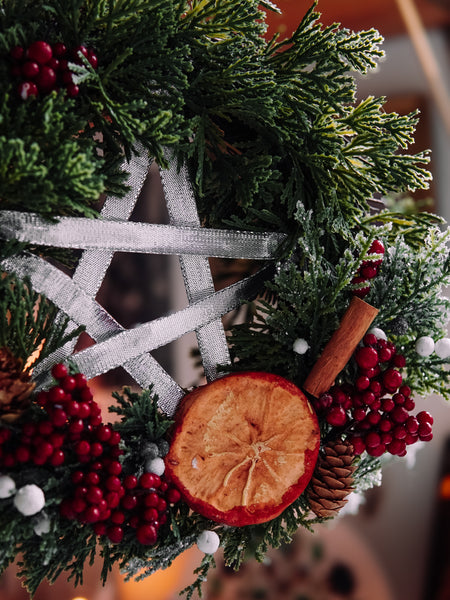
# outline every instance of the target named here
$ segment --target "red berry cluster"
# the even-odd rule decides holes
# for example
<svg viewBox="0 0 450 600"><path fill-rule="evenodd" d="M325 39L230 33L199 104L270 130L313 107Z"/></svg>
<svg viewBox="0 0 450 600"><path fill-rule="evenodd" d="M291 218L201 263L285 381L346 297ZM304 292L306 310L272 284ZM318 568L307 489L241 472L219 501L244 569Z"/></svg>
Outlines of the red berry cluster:
<svg viewBox="0 0 450 600"><path fill-rule="evenodd" d="M406 455L406 446L419 440L428 442L433 436L432 431L433 417L426 411L421 411L416 416L409 414L415 407L410 388L403 383L403 378L400 369L406 366L405 356L397 353L393 343L369 333L364 337L362 346L358 347L354 354L357 370L355 384L334 385L327 393L321 395L316 401L316 409L323 414L326 421L331 426L344 428L356 454L366 451L373 456L380 456L386 452L400 456Z"/></svg>
<svg viewBox="0 0 450 600"><path fill-rule="evenodd" d="M123 451L118 447L122 437L111 425L103 423L100 408L94 399L83 374L70 375L66 366L57 363L52 369L52 375L58 382L48 390L38 393L37 400L47 418L40 421L24 423L18 435L14 437L10 429L0 429L0 469L10 469L29 462L39 466L59 467L65 464L76 465L76 469L71 472L72 493L61 501L60 514L66 518L77 520L82 523L91 524L98 535L106 535L114 543L122 541L125 526L135 527L137 540L143 544L155 544L157 537L158 529L167 519L168 504L179 502L180 496L178 490L153 473L144 473L139 479L133 475L122 476L122 465L119 458Z"/></svg>
<svg viewBox="0 0 450 600"><path fill-rule="evenodd" d="M352 293L361 298L365 297L368 293L370 289L370 280L374 278L378 275L379 269L382 262L385 250L383 243L379 240L375 239L372 243L369 249L367 258L362 263L358 271L352 281Z"/></svg>
<svg viewBox="0 0 450 600"><path fill-rule="evenodd" d="M91 50L81 45L69 50L61 41L51 45L45 41L39 40L34 42L27 48L16 46L10 50L10 55L12 60L11 73L18 80L17 91L20 97L24 100L32 96L45 95L54 90L65 89L68 97L73 98L79 95L79 87L73 82L73 73L70 68L69 62L80 63L80 53L86 58L94 69L97 67L98 61L96 54Z"/></svg>

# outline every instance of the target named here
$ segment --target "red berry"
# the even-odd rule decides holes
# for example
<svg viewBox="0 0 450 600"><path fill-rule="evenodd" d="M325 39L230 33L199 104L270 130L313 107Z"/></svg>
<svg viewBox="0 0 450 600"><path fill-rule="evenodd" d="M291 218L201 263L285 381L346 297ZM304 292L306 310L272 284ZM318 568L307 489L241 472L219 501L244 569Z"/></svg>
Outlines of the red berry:
<svg viewBox="0 0 450 600"><path fill-rule="evenodd" d="M98 59L96 55L92 50L88 50L88 53L87 58L93 69L96 69L98 65Z"/></svg>
<svg viewBox="0 0 450 600"><path fill-rule="evenodd" d="M78 415L80 419L86 419L90 416L91 412L90 406L88 403L84 402L80 402L79 405Z"/></svg>
<svg viewBox="0 0 450 600"><path fill-rule="evenodd" d="M122 498L121 503L123 507L124 508L128 510L132 510L137 506L138 500L136 495L131 494L127 494Z"/></svg>
<svg viewBox="0 0 450 600"><path fill-rule="evenodd" d="M380 362L385 362L389 361L392 357L392 351L388 348L383 348L379 350L379 356Z"/></svg>
<svg viewBox="0 0 450 600"><path fill-rule="evenodd" d="M404 405L405 401L405 397L400 393L395 393L392 398L396 405Z"/></svg>
<svg viewBox="0 0 450 600"><path fill-rule="evenodd" d="M72 482L76 485L81 483L82 482L83 482L85 476L82 470L76 470L72 472L71 477Z"/></svg>
<svg viewBox="0 0 450 600"><path fill-rule="evenodd" d="M55 379L60 380L64 379L68 374L68 370L66 366L62 363L58 363L52 366L51 373L52 375Z"/></svg>
<svg viewBox="0 0 450 600"><path fill-rule="evenodd" d="M417 418L420 424L421 423L428 423L431 425L433 424L434 420L431 414L427 411L421 411L417 414Z"/></svg>
<svg viewBox="0 0 450 600"><path fill-rule="evenodd" d="M368 422L372 425L376 425L380 422L381 418L381 414L376 410L372 410L368 413L367 418Z"/></svg>
<svg viewBox="0 0 450 600"><path fill-rule="evenodd" d="M339 427L345 425L347 421L347 415L344 409L340 406L333 406L330 410L326 416L327 423L333 426Z"/></svg>
<svg viewBox="0 0 450 600"><path fill-rule="evenodd" d="M165 499L160 497L158 501L157 510L160 512L162 512L166 510L167 508L167 503Z"/></svg>
<svg viewBox="0 0 450 600"><path fill-rule="evenodd" d="M65 399L65 392L62 387L58 386L53 386L48 392L48 399L50 402L59 404L63 402Z"/></svg>
<svg viewBox="0 0 450 600"><path fill-rule="evenodd" d="M32 96L38 96L38 89L35 83L28 81L26 81L19 84L17 91L22 100L26 100Z"/></svg>
<svg viewBox="0 0 450 600"><path fill-rule="evenodd" d="M415 407L415 403L413 399L409 397L405 399L404 405L403 405L406 410L410 411L414 409Z"/></svg>
<svg viewBox="0 0 450 600"><path fill-rule="evenodd" d="M94 472L90 472L86 474L84 478L87 485L94 486L98 485L100 481L100 477L98 473Z"/></svg>
<svg viewBox="0 0 450 600"><path fill-rule="evenodd" d="M113 430L109 439L108 442L111 446L117 445L120 443L121 439L119 432Z"/></svg>
<svg viewBox="0 0 450 600"><path fill-rule="evenodd" d="M157 539L157 530L153 525L149 524L145 524L139 526L136 531L136 537L139 542L143 545L152 545L156 543Z"/></svg>
<svg viewBox="0 0 450 600"><path fill-rule="evenodd" d="M392 398L383 398L381 402L381 407L384 412L390 412L394 409L395 405L394 400L393 402Z"/></svg>
<svg viewBox="0 0 450 600"><path fill-rule="evenodd" d="M21 68L21 74L24 79L31 80L35 79L40 73L40 68L38 63L31 61L26 61Z"/></svg>
<svg viewBox="0 0 450 600"><path fill-rule="evenodd" d="M112 475L119 475L122 471L122 466L120 462L118 461L111 461L107 468L108 473Z"/></svg>
<svg viewBox="0 0 450 600"><path fill-rule="evenodd" d="M394 439L393 440L388 446L387 449L391 454L401 456L402 454L403 456L406 451L406 444L404 440Z"/></svg>
<svg viewBox="0 0 450 600"><path fill-rule="evenodd" d="M404 368L406 365L406 358L402 355L395 355L393 359L393 363L395 367L400 368Z"/></svg>
<svg viewBox="0 0 450 600"><path fill-rule="evenodd" d="M388 390L393 391L397 389L401 384L403 379L401 373L395 369L387 369L383 375L383 383Z"/></svg>
<svg viewBox="0 0 450 600"><path fill-rule="evenodd" d="M101 488L97 486L93 485L91 485L90 487L89 485L86 495L86 499L92 504L98 504L103 498L103 493Z"/></svg>
<svg viewBox="0 0 450 600"><path fill-rule="evenodd" d="M396 425L392 431L395 439L399 439L402 440L406 438L407 433L408 433L405 425L402 425L398 424L400 425Z"/></svg>
<svg viewBox="0 0 450 600"><path fill-rule="evenodd" d="M79 455L88 455L90 451L90 446L89 442L85 440L81 440L76 444L75 448L75 452Z"/></svg>
<svg viewBox="0 0 450 600"><path fill-rule="evenodd" d="M314 404L315 409L318 411L322 411L327 409L332 405L333 401L333 397L328 393L324 393L319 396L319 398L315 399Z"/></svg>
<svg viewBox="0 0 450 600"><path fill-rule="evenodd" d="M393 438L393 436L391 432L382 432L380 436L381 440L381 443L385 445L386 446L392 442Z"/></svg>
<svg viewBox="0 0 450 600"><path fill-rule="evenodd" d="M96 415L92 415L92 413L89 419L89 424L93 427L97 427L101 425L102 423L102 417L100 414Z"/></svg>
<svg viewBox="0 0 450 600"><path fill-rule="evenodd" d="M47 66L54 70L55 72L60 70L60 65L59 61L56 57L52 57L48 63L47 62Z"/></svg>
<svg viewBox="0 0 450 600"><path fill-rule="evenodd" d="M61 42L56 42L58 43L53 44L52 48L53 50L53 54L58 57L62 57L66 54L67 50L66 46Z"/></svg>
<svg viewBox="0 0 450 600"><path fill-rule="evenodd" d="M114 524L119 525L123 524L125 520L125 516L124 512L119 510L116 510L111 513L111 520Z"/></svg>
<svg viewBox="0 0 450 600"><path fill-rule="evenodd" d="M375 380L373 381L371 381L370 384L369 389L377 396L379 396L381 393L382 387L380 382Z"/></svg>
<svg viewBox="0 0 450 600"><path fill-rule="evenodd" d="M172 504L178 503L181 498L181 495L179 491L175 488L170 488L167 492L166 497L168 502Z"/></svg>
<svg viewBox="0 0 450 600"><path fill-rule="evenodd" d="M72 417L75 416L79 416L79 410L80 406L78 402L74 400L71 400L65 403L65 409L68 415Z"/></svg>
<svg viewBox="0 0 450 600"><path fill-rule="evenodd" d="M106 479L105 484L107 489L111 491L118 491L121 487L121 482L119 478L117 476L111 475Z"/></svg>
<svg viewBox="0 0 450 600"><path fill-rule="evenodd" d="M99 441L105 442L109 440L111 436L112 432L111 427L110 427L106 425L102 425L96 429L96 436Z"/></svg>
<svg viewBox="0 0 450 600"><path fill-rule="evenodd" d="M158 506L159 496L154 492L152 492L145 496L144 501L144 505L148 507L154 507L154 508Z"/></svg>
<svg viewBox="0 0 450 600"><path fill-rule="evenodd" d="M429 437L432 433L432 425L428 422L425 421L421 422L419 420L419 426L418 430L419 438L424 441L427 441L428 435Z"/></svg>
<svg viewBox="0 0 450 600"><path fill-rule="evenodd" d="M52 410L51 415L51 421L55 427L62 427L66 424L67 420L67 415L65 411L62 409L57 407Z"/></svg>
<svg viewBox="0 0 450 600"><path fill-rule="evenodd" d="M367 279L371 279L376 277L378 273L378 269L376 265L368 264L362 266L360 270L362 277L366 278Z"/></svg>
<svg viewBox="0 0 450 600"><path fill-rule="evenodd" d="M138 480L136 476L132 475L127 475L129 476L126 476L123 482L123 485L125 489L133 489L137 486L138 482Z"/></svg>
<svg viewBox="0 0 450 600"><path fill-rule="evenodd" d="M16 449L15 454L15 458L17 461L22 463L27 462L30 460L30 450L28 446L20 446Z"/></svg>
<svg viewBox="0 0 450 600"><path fill-rule="evenodd" d="M383 454L384 454L386 450L386 446L382 443L381 442L378 446L370 447L368 445L367 450L368 454L374 457L379 457Z"/></svg>
<svg viewBox="0 0 450 600"><path fill-rule="evenodd" d="M88 56L88 51L86 47L82 45L80 45L73 49L72 53L73 57L76 62L80 62L79 53L80 53L87 58Z"/></svg>
<svg viewBox="0 0 450 600"><path fill-rule="evenodd" d="M60 466L64 463L65 459L65 455L63 451L60 449L55 449L53 453L50 458L50 464L55 467Z"/></svg>
<svg viewBox="0 0 450 600"><path fill-rule="evenodd" d="M92 442L91 447L91 455L94 457L98 457L102 455L104 449L102 444L99 442Z"/></svg>
<svg viewBox="0 0 450 600"><path fill-rule="evenodd" d="M385 249L383 244L380 240L376 239L372 242L368 252L370 254L383 254L385 253Z"/></svg>
<svg viewBox="0 0 450 600"><path fill-rule="evenodd" d="M53 424L49 421L43 421L38 424L38 431L41 435L45 436L49 436L53 431Z"/></svg>
<svg viewBox="0 0 450 600"><path fill-rule="evenodd" d="M391 411L390 416L391 418L394 423L399 424L405 423L409 416L408 411L403 407L398 405Z"/></svg>
<svg viewBox="0 0 450 600"><path fill-rule="evenodd" d="M101 535L105 535L107 530L107 526L106 523L102 522L97 522L93 525L93 529L96 535L101 536Z"/></svg>
<svg viewBox="0 0 450 600"><path fill-rule="evenodd" d="M367 391L363 393L362 398L363 402L369 406L373 406L371 405L375 402L376 398L374 393L370 391Z"/></svg>
<svg viewBox="0 0 450 600"><path fill-rule="evenodd" d="M78 389L82 389L86 387L87 385L87 380L84 374L80 373L76 373L74 376L76 383L76 388Z"/></svg>
<svg viewBox="0 0 450 600"><path fill-rule="evenodd" d="M10 51L10 55L14 60L18 61L22 59L24 55L24 48L21 46L14 46Z"/></svg>
<svg viewBox="0 0 450 600"><path fill-rule="evenodd" d="M366 435L364 439L365 443L368 448L372 448L376 447L380 445L381 441L380 435L376 432L372 431L367 434Z"/></svg>
<svg viewBox="0 0 450 600"><path fill-rule="evenodd" d="M81 513L86 509L87 505L87 504L83 498L79 497L77 497L72 500L72 508L75 513Z"/></svg>
<svg viewBox="0 0 450 600"><path fill-rule="evenodd" d="M74 377L69 375L65 377L64 377L61 382L61 386L64 390L65 392L69 392L73 391L76 387L76 381Z"/></svg>
<svg viewBox="0 0 450 600"><path fill-rule="evenodd" d="M357 407L353 410L352 415L354 419L354 420L359 422L364 420L366 416L366 411L364 408L360 407Z"/></svg>
<svg viewBox="0 0 450 600"><path fill-rule="evenodd" d="M379 423L378 426L381 432L387 432L391 430L393 425L392 426L392 422L388 419L384 418L382 418Z"/></svg>
<svg viewBox="0 0 450 600"><path fill-rule="evenodd" d="M107 536L112 543L119 543L122 541L123 537L123 528L118 525L115 525L108 527L106 532Z"/></svg>
<svg viewBox="0 0 450 600"><path fill-rule="evenodd" d="M374 334L368 333L364 336L363 340L363 344L366 346L372 346L376 345L377 341L377 338Z"/></svg>
<svg viewBox="0 0 450 600"><path fill-rule="evenodd" d="M366 448L364 441L361 437L355 435L351 438L350 439L350 443L352 444L355 454L362 454Z"/></svg>
<svg viewBox="0 0 450 600"><path fill-rule="evenodd" d="M367 389L370 385L370 380L367 376L363 375L361 375L356 379L355 386L358 391L362 391Z"/></svg>
<svg viewBox="0 0 450 600"><path fill-rule="evenodd" d="M105 499L109 508L113 509L117 507L118 506L120 502L120 498L119 494L115 491L110 491L106 494Z"/></svg>
<svg viewBox="0 0 450 600"><path fill-rule="evenodd" d="M364 346L358 348L355 353L355 359L359 367L363 369L369 369L375 367L378 363L378 354L375 348Z"/></svg>
<svg viewBox="0 0 450 600"><path fill-rule="evenodd" d="M30 45L27 51L27 57L31 60L35 61L40 64L45 64L52 58L53 54L52 48L47 42L43 41L36 41Z"/></svg>
<svg viewBox="0 0 450 600"><path fill-rule="evenodd" d="M154 508L149 508L144 511L143 516L145 521L150 522L154 522L158 520L159 515L158 511Z"/></svg>
<svg viewBox="0 0 450 600"><path fill-rule="evenodd" d="M79 418L74 420L73 420L69 423L68 428L69 433L73 434L77 434L81 433L84 429L84 425L83 421Z"/></svg>

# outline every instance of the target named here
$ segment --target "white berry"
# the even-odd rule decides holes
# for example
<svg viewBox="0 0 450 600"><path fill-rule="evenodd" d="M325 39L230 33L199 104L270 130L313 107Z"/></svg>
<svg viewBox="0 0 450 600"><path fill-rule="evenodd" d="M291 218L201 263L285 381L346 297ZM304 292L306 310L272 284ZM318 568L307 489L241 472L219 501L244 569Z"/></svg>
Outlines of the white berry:
<svg viewBox="0 0 450 600"><path fill-rule="evenodd" d="M431 337L427 336L422 336L416 340L415 347L416 351L419 356L424 357L431 355L433 353L435 346L434 341Z"/></svg>
<svg viewBox="0 0 450 600"><path fill-rule="evenodd" d="M450 355L450 338L441 338L435 342L435 352L438 357L442 359L448 358Z"/></svg>
<svg viewBox="0 0 450 600"><path fill-rule="evenodd" d="M34 484L28 484L18 490L14 498L14 504L18 511L25 516L30 516L39 512L45 505L45 498L44 493L41 488Z"/></svg>
<svg viewBox="0 0 450 600"><path fill-rule="evenodd" d="M3 499L11 497L16 492L16 486L14 480L10 477L6 475L0 477L0 498Z"/></svg>
<svg viewBox="0 0 450 600"><path fill-rule="evenodd" d="M163 459L159 457L147 460L145 464L145 468L146 472L154 473L155 474L159 476L163 475L163 474L165 470L165 464Z"/></svg>
<svg viewBox="0 0 450 600"><path fill-rule="evenodd" d="M42 515L39 519L35 524L33 528L36 535L41 536L44 534L49 533L51 525L51 521L47 515Z"/></svg>
<svg viewBox="0 0 450 600"><path fill-rule="evenodd" d="M206 554L214 554L219 547L220 543L220 539L216 532L209 530L204 530L198 537L196 541L199 550Z"/></svg>
<svg viewBox="0 0 450 600"><path fill-rule="evenodd" d="M387 336L385 332L381 329L376 327L369 329L368 334L372 334L376 336L377 338L378 339L387 340Z"/></svg>
<svg viewBox="0 0 450 600"><path fill-rule="evenodd" d="M293 346L293 351L301 355L305 354L309 348L309 344L308 343L305 339L301 338L298 338L294 341Z"/></svg>

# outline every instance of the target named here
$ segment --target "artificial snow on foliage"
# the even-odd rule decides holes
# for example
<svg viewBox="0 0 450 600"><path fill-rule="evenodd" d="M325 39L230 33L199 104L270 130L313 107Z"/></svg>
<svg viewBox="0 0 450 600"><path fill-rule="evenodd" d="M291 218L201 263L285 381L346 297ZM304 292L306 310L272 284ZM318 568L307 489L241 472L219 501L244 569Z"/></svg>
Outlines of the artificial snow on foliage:
<svg viewBox="0 0 450 600"><path fill-rule="evenodd" d="M418 355L422 357L430 356L435 349L435 344L433 339L429 336L423 336L418 338L415 344L415 348Z"/></svg>
<svg viewBox="0 0 450 600"><path fill-rule="evenodd" d="M29 484L20 488L17 492L14 498L14 504L18 511L25 516L31 516L41 511L45 505L45 497L44 493L40 487L34 484Z"/></svg>
<svg viewBox="0 0 450 600"><path fill-rule="evenodd" d="M155 474L159 476L163 475L163 474L165 470L165 464L163 459L159 457L158 457L151 459L146 462L145 467L146 472L154 473Z"/></svg>
<svg viewBox="0 0 450 600"><path fill-rule="evenodd" d="M372 327L374 328L369 329L368 333L374 335L379 339L387 340L387 336L385 332L381 329L377 327Z"/></svg>
<svg viewBox="0 0 450 600"><path fill-rule="evenodd" d="M47 533L49 533L51 526L51 522L48 516L44 514L35 522L33 529L36 534L36 535L41 536Z"/></svg>
<svg viewBox="0 0 450 600"><path fill-rule="evenodd" d="M308 350L309 349L309 345L307 341L305 339L301 338L297 338L294 342L293 347L294 352L295 352L301 355L305 354Z"/></svg>
<svg viewBox="0 0 450 600"><path fill-rule="evenodd" d="M198 537L196 542L199 550L207 554L214 554L218 550L220 543L220 539L217 533L211 530L204 530Z"/></svg>
<svg viewBox="0 0 450 600"><path fill-rule="evenodd" d="M4 476L0 476L0 498L3 499L11 497L16 492L16 486L14 480L10 477L6 475L2 475Z"/></svg>
<svg viewBox="0 0 450 600"><path fill-rule="evenodd" d="M434 349L435 353L439 358L444 359L450 357L450 338L441 338L435 342L435 346Z"/></svg>

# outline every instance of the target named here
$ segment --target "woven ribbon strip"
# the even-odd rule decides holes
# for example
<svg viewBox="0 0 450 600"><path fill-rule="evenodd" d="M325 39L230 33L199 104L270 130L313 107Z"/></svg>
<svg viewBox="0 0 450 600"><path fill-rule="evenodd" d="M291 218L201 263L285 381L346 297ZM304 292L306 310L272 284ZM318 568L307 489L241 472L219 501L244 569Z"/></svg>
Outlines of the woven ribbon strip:
<svg viewBox="0 0 450 600"><path fill-rule="evenodd" d="M193 193L185 166L178 171L172 162L169 170L160 172L171 225L155 225L128 221L148 173L149 160L143 156L135 156L128 168L130 172L128 180L129 191L124 198L107 197L99 219L63 218L51 224L34 214L6 211L0 212L0 237L37 244L84 250L72 278L42 259L27 253L3 260L0 265L3 270L14 273L20 278L28 277L35 291L44 295L71 319L70 329L83 325L96 344L73 355L75 340L60 348L36 367L33 375L41 388L48 384L50 366L69 357L89 379L122 365L140 386L145 388L151 384L158 395L160 408L171 416L185 393L151 355L151 351L195 329L207 379L217 378L217 365L227 365L230 360L225 335L220 317L239 306L245 300L255 297L271 273L272 267L265 267L257 274L215 293L207 256L273 260L275 252L285 236L273 233L266 234L201 228ZM187 308L127 331L94 300L115 251L169 254L179 254L189 304Z"/></svg>

